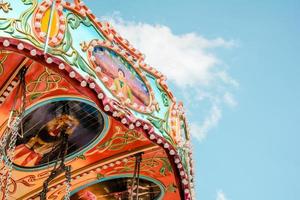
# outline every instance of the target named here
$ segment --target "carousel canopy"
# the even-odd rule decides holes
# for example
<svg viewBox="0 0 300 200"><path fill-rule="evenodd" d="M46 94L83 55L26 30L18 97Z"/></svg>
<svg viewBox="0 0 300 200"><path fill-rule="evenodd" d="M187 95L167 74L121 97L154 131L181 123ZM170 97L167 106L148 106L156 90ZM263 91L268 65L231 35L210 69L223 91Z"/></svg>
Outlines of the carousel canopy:
<svg viewBox="0 0 300 200"><path fill-rule="evenodd" d="M0 5L0 121L1 151L0 164L1 188L0 195L2 199L70 199L74 200L93 199L193 199L193 171L189 138L189 131L182 103L178 103L166 84L166 77L144 62L144 55L132 46L126 39L122 38L109 23L98 20L87 6L81 1L68 2L59 0L1 0Z"/></svg>

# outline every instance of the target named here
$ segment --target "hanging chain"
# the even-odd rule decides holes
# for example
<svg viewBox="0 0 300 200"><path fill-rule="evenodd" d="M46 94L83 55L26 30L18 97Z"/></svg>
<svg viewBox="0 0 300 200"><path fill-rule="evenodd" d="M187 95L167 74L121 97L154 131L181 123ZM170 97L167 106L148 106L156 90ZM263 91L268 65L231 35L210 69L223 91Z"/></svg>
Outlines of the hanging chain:
<svg viewBox="0 0 300 200"><path fill-rule="evenodd" d="M26 90L25 75L28 68L22 68L19 75L20 81L18 89L15 96L8 122L7 128L4 133L1 139L0 150L1 153L0 158L0 164L2 168L0 176L0 188L4 193L3 199L8 200L9 187L11 183L12 172L12 168L15 150L17 138L19 134L20 124L21 126L21 133L23 133L22 119L23 119L26 103ZM21 107L19 113L16 109L16 103L20 90L22 95L21 98Z"/></svg>
<svg viewBox="0 0 300 200"><path fill-rule="evenodd" d="M63 130L62 136L62 140L60 146L61 146L61 150L58 156L53 169L51 172L50 176L47 178L43 184L43 189L41 193L40 194L40 199L42 200L46 200L46 198L48 190L48 186L51 181L56 177L63 172L65 172L66 182L66 189L65 200L69 200L70 198L70 190L71 184L70 186L71 178L71 166L65 166L65 164L64 162L68 147L68 136ZM57 168L58 163L60 163L60 164Z"/></svg>
<svg viewBox="0 0 300 200"><path fill-rule="evenodd" d="M8 198L8 190L9 186L11 183L12 161L14 157L14 152L19 128L20 118L16 118L16 119L11 129L11 132L6 132L4 136L1 141L1 164L4 161L1 172L0 183L1 181L1 188L4 192L4 196L5 200L9 199ZM8 147L6 150L6 145L8 140L9 138L9 142ZM5 150L6 152L6 157L5 154ZM9 137L9 133L11 133L10 135Z"/></svg>
<svg viewBox="0 0 300 200"><path fill-rule="evenodd" d="M138 153L134 155L135 159L135 165L133 177L131 189L131 195L130 200L133 200L134 198L133 199L135 187L136 187L136 197L135 199L138 200L139 198L139 187L140 171L140 167L142 160L142 156L143 152L139 152L141 153Z"/></svg>
<svg viewBox="0 0 300 200"><path fill-rule="evenodd" d="M51 172L50 176L47 178L43 184L43 189L40 194L40 199L42 200L46 200L46 198L48 190L48 186L51 181L56 177L63 172L65 172L65 174L66 182L65 180L66 190L64 200L70 200L71 179L71 166L66 166L65 163L65 158L67 154L68 146L68 135L65 128L63 128L61 132L61 142L59 146L61 147L60 151L57 157L54 167ZM63 107L64 111L68 113L68 109L69 108ZM58 163L60 165L57 167Z"/></svg>
<svg viewBox="0 0 300 200"><path fill-rule="evenodd" d="M5 156L6 146L9 135L9 131L5 131L4 135L1 139L0 150L1 150L0 161L1 170L0 179L0 190L4 191L5 193L6 189L6 182L7 172L8 166L6 164L7 158ZM3 199L9 194L4 194ZM3 162L4 161L6 162Z"/></svg>
<svg viewBox="0 0 300 200"><path fill-rule="evenodd" d="M65 186L66 184L66 189L65 196L64 200L70 200L71 186L71 167L69 166L67 166L67 168L65 172L66 179Z"/></svg>
<svg viewBox="0 0 300 200"><path fill-rule="evenodd" d="M137 181L136 188L137 188L136 191L137 189L136 194L136 200L140 199L139 198L139 188L140 174L140 166L142 159L141 154L139 154L139 156L137 158L138 165L137 170Z"/></svg>
<svg viewBox="0 0 300 200"><path fill-rule="evenodd" d="M16 118L15 122L13 125L10 140L7 151L7 157L5 160L6 172L3 172L7 174L6 176L6 180L4 182L2 179L2 183L5 183L4 187L5 187L4 191L5 199L7 200L8 198L8 190L11 183L12 169L12 162L14 158L15 149L16 145L16 142L18 134L20 119L21 118Z"/></svg>
<svg viewBox="0 0 300 200"><path fill-rule="evenodd" d="M9 132L7 131L5 131L2 138L1 137L0 150L0 165L2 166L3 163L2 163L5 158L5 150L7 142L8 136L9 136ZM2 175L1 178L0 186L2 186ZM3 174L2 172L1 174Z"/></svg>

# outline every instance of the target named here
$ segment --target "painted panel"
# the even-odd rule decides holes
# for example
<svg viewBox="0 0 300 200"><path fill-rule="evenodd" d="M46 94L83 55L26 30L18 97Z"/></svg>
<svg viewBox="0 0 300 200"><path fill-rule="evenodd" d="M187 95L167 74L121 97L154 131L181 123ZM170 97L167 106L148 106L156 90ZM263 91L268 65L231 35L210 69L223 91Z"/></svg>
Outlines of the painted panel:
<svg viewBox="0 0 300 200"><path fill-rule="evenodd" d="M129 200L131 196L132 186L132 178L121 177L123 178L118 178L106 180L93 184L87 187L80 190L72 195L70 199L73 200L104 200L108 199L113 200L118 200L120 199L125 200ZM138 198L145 200L151 200L156 199L160 196L161 192L160 186L148 180L140 178ZM135 200L137 192L137 187L135 187L132 195Z"/></svg>
<svg viewBox="0 0 300 200"><path fill-rule="evenodd" d="M62 133L65 132L68 136L68 147L67 154L68 156L80 151L87 146L99 136L104 127L104 121L102 116L98 110L92 106L80 101L68 100L63 101L59 101L48 103L34 109L25 117L23 130L24 134L24 138L19 137L17 141L15 155L14 164L20 167L39 167L50 163L56 160L57 157L60 150L60 146L62 139ZM67 108L68 112L65 111Z"/></svg>
<svg viewBox="0 0 300 200"><path fill-rule="evenodd" d="M92 62L94 62L96 69L95 69L102 80L104 80L106 87L110 89L118 98L125 102L142 106L148 106L150 102L150 96L149 91L146 86L142 79L128 62L124 59L111 50L105 48L100 46L95 46L92 54L96 60Z"/></svg>

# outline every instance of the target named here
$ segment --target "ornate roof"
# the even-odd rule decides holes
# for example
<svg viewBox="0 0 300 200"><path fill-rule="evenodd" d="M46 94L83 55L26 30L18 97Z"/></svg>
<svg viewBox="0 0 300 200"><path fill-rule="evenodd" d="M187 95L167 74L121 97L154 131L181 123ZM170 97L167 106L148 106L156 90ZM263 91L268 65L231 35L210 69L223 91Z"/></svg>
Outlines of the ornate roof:
<svg viewBox="0 0 300 200"><path fill-rule="evenodd" d="M57 110L64 103L79 109L71 110L78 119L81 129L77 128L80 137L75 138L76 130L72 136L74 146L81 144L68 153L66 163L72 166L71 173L71 194L75 195L75 191L110 178L130 177L134 170L134 155L139 152L144 153L141 165L141 175L154 182L158 182L161 188L161 195L158 199L192 199L193 187L193 172L191 152L189 138L189 130L182 103L178 103L166 83L166 77L152 67L145 63L143 54L135 48L125 39L121 37L109 23L100 21L82 1L76 0L72 3L58 0L17 0L4 0L0 5L0 127L0 135L4 136L12 107L21 107L22 102L18 97L18 88L21 82L19 74L22 68L28 69L25 76L26 92L26 108L24 116L26 139L17 138L16 149L22 145L26 145L35 134L32 130L35 125L43 127L41 123L48 124L51 109ZM12 177L8 192L9 197L16 199L35 199L42 188L43 183L49 175L49 170L53 167L53 163L44 161L44 156L33 165L27 165L15 158L12 171ZM59 176L49 185L48 199L63 199L65 189L63 176ZM85 127L92 123L92 118L87 122L82 118L91 114L96 120L96 125L90 129ZM94 138L86 142L80 141L88 137ZM35 117L45 113L49 117ZM42 132L40 127L36 132ZM90 134L94 131L95 135Z"/></svg>

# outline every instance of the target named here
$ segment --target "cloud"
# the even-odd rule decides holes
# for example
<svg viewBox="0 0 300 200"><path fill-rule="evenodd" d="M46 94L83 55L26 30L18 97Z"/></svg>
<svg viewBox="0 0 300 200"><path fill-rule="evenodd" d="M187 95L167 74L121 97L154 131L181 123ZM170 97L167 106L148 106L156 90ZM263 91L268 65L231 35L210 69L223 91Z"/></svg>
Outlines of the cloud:
<svg viewBox="0 0 300 200"><path fill-rule="evenodd" d="M210 130L216 126L221 118L222 114L221 110L217 105L213 105L208 116L206 116L206 117L201 125L199 125L196 123L191 123L191 127L190 127L192 131L191 134L200 141L201 141L206 138L207 135Z"/></svg>
<svg viewBox="0 0 300 200"><path fill-rule="evenodd" d="M230 76L228 74L226 71L219 71L216 75L221 81L227 84L236 87L234 88L238 88L239 87L239 83Z"/></svg>
<svg viewBox="0 0 300 200"><path fill-rule="evenodd" d="M228 106L232 107L236 107L238 104L234 97L231 93L227 92L226 92L223 97L224 101Z"/></svg>
<svg viewBox="0 0 300 200"><path fill-rule="evenodd" d="M207 85L220 76L214 73L214 68L220 61L212 54L205 50L220 47L228 48L234 46L234 41L226 41L222 38L218 38L210 40L194 33L190 33L179 35L174 34L169 27L162 25L152 25L144 23L124 22L126 21L113 19L112 22L117 30L135 46L143 52L146 56L145 61L163 73L167 75L168 80L180 87L184 87L189 86L194 87L200 85Z"/></svg>
<svg viewBox="0 0 300 200"><path fill-rule="evenodd" d="M217 192L217 195L216 200L228 200L225 195L223 191L221 190Z"/></svg>
<svg viewBox="0 0 300 200"><path fill-rule="evenodd" d="M239 83L229 75L221 60L217 56L214 52L215 49L223 48L227 49L237 46L234 40L226 40L220 37L212 39L208 39L196 33L176 34L167 26L159 24L154 24L141 23L129 21L125 21L117 15L117 17L105 17L103 18L111 22L116 29L122 36L130 41L130 43L146 55L145 62L156 68L168 78L169 83L175 86L176 96L181 96L184 102L188 102L187 110L192 117L191 131L192 135L200 141L204 139L210 130L217 125L222 116L221 112L223 104L233 108L237 103L230 89L239 87ZM197 116L191 111L200 109L202 103L209 112L204 116ZM196 118L201 120L195 121Z"/></svg>

